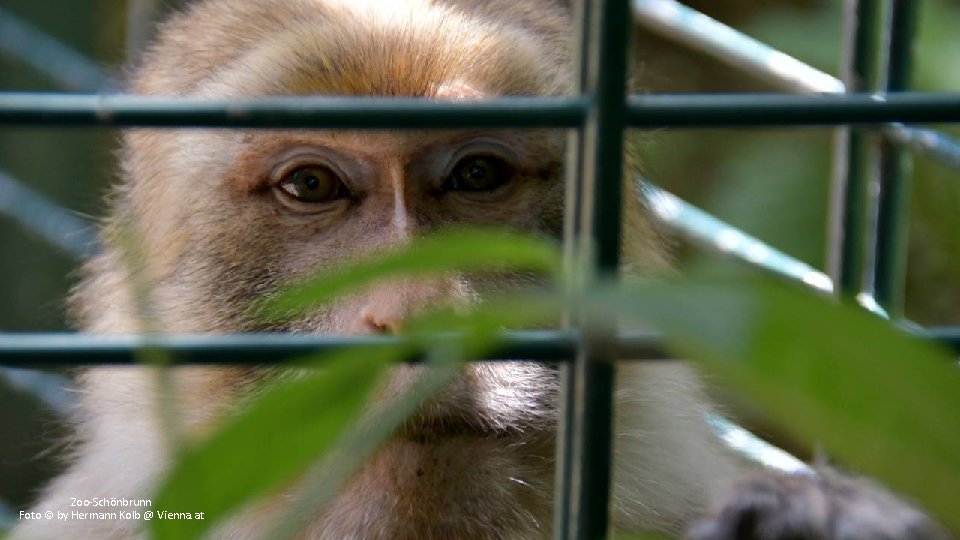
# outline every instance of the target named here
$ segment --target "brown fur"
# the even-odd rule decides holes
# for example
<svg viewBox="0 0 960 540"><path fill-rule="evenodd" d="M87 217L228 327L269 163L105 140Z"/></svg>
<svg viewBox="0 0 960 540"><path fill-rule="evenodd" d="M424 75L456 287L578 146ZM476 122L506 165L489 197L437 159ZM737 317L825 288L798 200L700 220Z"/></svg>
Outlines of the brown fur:
<svg viewBox="0 0 960 540"><path fill-rule="evenodd" d="M453 223L494 224L555 238L562 228L562 134L540 131L363 132L180 130L131 130L124 135L121 181L103 234L109 249L88 264L73 299L75 317L84 331L118 333L148 329L175 332L236 332L270 329L303 332L362 333L395 331L410 312L438 302L469 302L486 292L509 284L458 278L378 287L329 308L277 326L266 326L249 314L250 302L307 273ZM162 26L159 39L136 71L130 90L144 94L194 95L223 98L312 93L464 99L502 95L560 95L571 91L570 22L565 6L544 1L205 0L197 2ZM503 428L497 436L454 435L423 439L397 436L360 470L327 508L318 508L303 535L307 538L548 538L551 521L556 373L530 362L471 365L440 402L440 412ZM615 521L621 528L678 532L737 474L738 464L724 453L702 422L706 402L694 373L679 364L622 367L618 395ZM72 468L51 486L36 509L65 510L70 497L148 498L168 459L154 400L156 381L150 369L97 368L83 376L81 436ZM173 377L182 423L189 437L198 437L209 430L261 376L256 370L225 368L178 369ZM464 145L491 145L517 166L514 181L495 193L449 193L439 198L433 190L450 160ZM363 201L337 201L314 213L297 212L278 200L274 186L289 168L319 161L341 172ZM27 522L14 538L139 538L141 523ZM257 537L283 507L283 494L221 525L216 537L236 539ZM631 263L642 269L662 267L664 254L638 207L632 209ZM137 308L137 283L148 284L151 313ZM138 242L132 257L121 256L131 230ZM393 381L411 376L398 367Z"/></svg>

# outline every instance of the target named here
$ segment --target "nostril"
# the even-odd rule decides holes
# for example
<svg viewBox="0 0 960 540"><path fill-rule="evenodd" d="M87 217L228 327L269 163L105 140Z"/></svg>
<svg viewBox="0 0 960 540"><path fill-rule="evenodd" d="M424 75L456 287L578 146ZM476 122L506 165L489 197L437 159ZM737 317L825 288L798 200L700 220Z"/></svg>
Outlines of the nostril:
<svg viewBox="0 0 960 540"><path fill-rule="evenodd" d="M402 326L400 318L394 314L384 313L375 309L369 308L364 308L360 314L360 318L367 331L380 334L398 334Z"/></svg>
<svg viewBox="0 0 960 540"><path fill-rule="evenodd" d="M436 305L445 299L451 297L450 286L445 282L392 281L377 285L365 292L359 305L354 320L354 331L360 333L368 333L396 335L404 331L411 316L416 314L425 308Z"/></svg>

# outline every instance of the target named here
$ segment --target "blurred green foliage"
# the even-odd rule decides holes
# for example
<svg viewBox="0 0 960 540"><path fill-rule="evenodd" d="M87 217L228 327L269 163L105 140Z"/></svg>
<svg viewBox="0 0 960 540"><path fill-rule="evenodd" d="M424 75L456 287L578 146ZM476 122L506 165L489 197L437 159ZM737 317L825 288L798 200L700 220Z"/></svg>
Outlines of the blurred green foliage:
<svg viewBox="0 0 960 540"><path fill-rule="evenodd" d="M415 388L401 406L376 407L373 418L363 415L365 398L386 366L410 355L413 350L427 351L428 366L450 366L473 358L496 345L496 321L511 329L540 323L547 314L558 320L565 305L583 311L585 321L627 320L660 329L678 356L699 361L708 372L808 444L821 443L848 467L873 476L917 500L949 525L960 530L960 517L953 512L955 486L960 484L960 433L947 428L960 408L960 373L947 353L853 306L840 305L797 286L763 279L676 278L637 285L592 287L566 298L563 287L511 295L511 305L539 304L546 308L527 312L527 319L493 301L459 318L449 311L425 316L431 331L455 330L459 334L428 337L414 320L409 340L394 348L344 350L331 358L307 360L314 368L297 377L283 377L240 410L215 434L179 453L180 458L157 497L157 508L207 511L205 521L152 521L155 539L194 538L243 505L299 478L319 463L321 496L307 489L295 505L305 510L294 519L284 515L281 539L296 534L296 522L320 507L344 479L439 386ZM545 275L558 275L560 257L541 257L557 248L550 243L473 231L465 236L447 234L428 238L394 252L369 259L347 278L340 272L319 275L280 294L280 305L287 305L292 294L304 299L304 291L323 291L312 297L322 303L382 280L424 275L416 265L398 264L429 250L433 271L480 271L471 252L505 254L485 269L528 271L533 264ZM358 440L358 434L373 430L377 435ZM339 455L353 457L348 461L332 459Z"/></svg>
<svg viewBox="0 0 960 540"><path fill-rule="evenodd" d="M182 451L178 462L162 491L154 498L157 508L173 512L205 512L205 520L156 520L151 522L156 539L196 538L230 511L236 509L253 498L290 482L327 452L357 417L378 377L388 365L402 359L405 353L402 348L390 349L357 349L317 362L313 372L259 394L253 406L237 415L204 444Z"/></svg>

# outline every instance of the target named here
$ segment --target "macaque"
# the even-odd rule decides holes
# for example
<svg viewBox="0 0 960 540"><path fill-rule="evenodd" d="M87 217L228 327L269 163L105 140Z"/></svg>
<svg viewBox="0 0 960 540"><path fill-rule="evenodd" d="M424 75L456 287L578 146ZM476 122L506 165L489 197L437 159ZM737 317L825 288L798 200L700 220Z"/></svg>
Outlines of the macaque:
<svg viewBox="0 0 960 540"><path fill-rule="evenodd" d="M405 131L130 129L122 135L122 177L102 232L106 249L88 264L71 300L78 328L95 333L137 333L145 319L157 331L224 333L260 331L348 334L396 333L411 315L431 305L469 303L505 285L464 276L385 284L291 320L269 325L250 315L251 302L309 274L450 225L494 225L558 239L563 228L564 133L551 130L474 129ZM165 22L134 73L128 90L136 94L228 98L310 94L413 97L451 101L478 100L502 96L571 95L573 87L571 12L565 1L533 0L197 0ZM300 537L312 539L539 539L552 536L554 458L559 386L556 368L531 362L471 363L431 409L419 413L346 482L331 503L314 511ZM617 531L649 531L700 539L769 538L939 538L924 516L881 491L832 473L793 477L760 471L740 482L750 468L719 442L702 419L711 406L695 373L682 363L622 364L618 374L612 524ZM169 465L155 402L155 380L148 368L98 367L82 375L81 413L71 468L48 487L35 510L65 510L72 497L148 499ZM173 376L185 436L201 438L263 381L263 369L231 367L181 367ZM25 521L13 534L14 539L129 539L144 537L144 522L56 521ZM625 250L631 266L648 272L667 264L664 246L639 205L632 205ZM284 509L283 492L224 521L211 532L216 539L259 538ZM405 387L413 371L397 365L383 391ZM136 280L148 283L150 313L139 311ZM124 227L138 233L133 262L124 253Z"/></svg>

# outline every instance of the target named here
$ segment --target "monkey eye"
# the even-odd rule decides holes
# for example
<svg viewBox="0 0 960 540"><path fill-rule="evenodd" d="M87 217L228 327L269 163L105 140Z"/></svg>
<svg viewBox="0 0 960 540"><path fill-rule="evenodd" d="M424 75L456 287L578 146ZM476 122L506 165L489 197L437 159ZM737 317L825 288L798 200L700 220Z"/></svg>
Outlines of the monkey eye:
<svg viewBox="0 0 960 540"><path fill-rule="evenodd" d="M468 156L457 162L452 171L441 187L441 191L485 192L494 190L507 183L513 177L513 171L509 164L498 158L491 156Z"/></svg>
<svg viewBox="0 0 960 540"><path fill-rule="evenodd" d="M313 204L324 203L346 198L350 196L350 192L337 175L327 168L318 166L309 166L296 169L290 173L277 186L286 194L300 202Z"/></svg>

